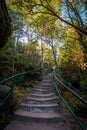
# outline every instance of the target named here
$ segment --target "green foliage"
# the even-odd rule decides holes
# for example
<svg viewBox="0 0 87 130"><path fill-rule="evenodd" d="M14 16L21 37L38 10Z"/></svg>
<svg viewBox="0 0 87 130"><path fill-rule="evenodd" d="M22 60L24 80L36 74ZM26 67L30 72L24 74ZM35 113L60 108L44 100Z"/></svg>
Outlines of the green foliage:
<svg viewBox="0 0 87 130"><path fill-rule="evenodd" d="M65 79L69 80L67 81L74 83L72 84L80 88L80 81L82 81L82 75L84 75L84 71L87 71L87 64L86 59L85 61L87 55L84 50L84 49L80 44L80 42L76 39L78 36L78 35L75 30L69 28L66 32L67 35L68 33L68 37L66 37L64 42L64 46L60 48L60 52L59 65L61 69L61 72ZM72 39L71 37L72 34Z"/></svg>
<svg viewBox="0 0 87 130"><path fill-rule="evenodd" d="M50 66L48 65L55 66L54 60L53 53L51 48L46 48L45 52L44 53L44 59L46 64L47 62L48 66Z"/></svg>
<svg viewBox="0 0 87 130"><path fill-rule="evenodd" d="M24 64L27 69L29 68L30 69L35 69L37 66L37 60L33 59L31 58L33 57L22 57L21 59L21 63Z"/></svg>
<svg viewBox="0 0 87 130"><path fill-rule="evenodd" d="M40 56L39 55L38 49L36 48L38 48L38 44L36 43L32 43L28 45L22 45L22 43L20 42L16 44L14 44L15 40L14 42L14 37L11 36L8 42L0 52L0 75L1 73L0 78L2 79L11 75L14 73L17 73L25 71L30 69L34 69L39 67L39 63L38 61Z"/></svg>
<svg viewBox="0 0 87 130"><path fill-rule="evenodd" d="M0 75L1 73L0 78L8 77L6 76L11 75L12 72L11 71L12 64L13 52L13 45L11 43L7 43L9 44L5 44L7 45L5 46L4 47L0 52Z"/></svg>

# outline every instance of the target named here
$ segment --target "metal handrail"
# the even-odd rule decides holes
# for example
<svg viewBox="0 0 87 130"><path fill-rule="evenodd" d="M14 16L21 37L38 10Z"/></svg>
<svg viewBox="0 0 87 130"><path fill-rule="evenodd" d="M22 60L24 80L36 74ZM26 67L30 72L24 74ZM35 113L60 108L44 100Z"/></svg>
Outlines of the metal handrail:
<svg viewBox="0 0 87 130"><path fill-rule="evenodd" d="M10 77L4 79L0 81L0 84L3 84L7 81L12 81L10 86L11 88L3 100L1 98L0 102L0 106L2 106L9 97L10 99L10 95L11 96L13 92L14 86L18 79L28 74L29 73L30 73L41 70L43 68L39 68L39 69L32 70L20 73L14 75Z"/></svg>
<svg viewBox="0 0 87 130"><path fill-rule="evenodd" d="M55 88L56 92L60 99L65 105L66 107L74 118L78 124L81 130L86 130L85 126L83 125L77 116L73 111L69 105L63 97L58 86L58 84L62 85L65 89L66 87L66 85L59 80L56 75L55 70L53 72L53 84ZM69 89L67 89L68 90L69 92ZM68 87L67 86L67 88L68 88ZM71 92L72 91L70 91L70 92Z"/></svg>
<svg viewBox="0 0 87 130"><path fill-rule="evenodd" d="M81 101L85 104L87 105L87 101L84 99L82 98L84 97L82 97L73 90L69 88L69 87L62 82L55 76L55 78L59 84L63 86L65 88L75 96Z"/></svg>
<svg viewBox="0 0 87 130"><path fill-rule="evenodd" d="M19 77L20 76L22 76L35 71L41 70L43 68L38 68L40 69L31 70L24 72L16 74L10 77L4 79L0 81L0 85L1 84L7 81L7 80L11 80L12 78L12 80Z"/></svg>
<svg viewBox="0 0 87 130"><path fill-rule="evenodd" d="M76 88L69 82L68 82L64 79L57 73L56 74L56 75L58 78L59 79L66 85L70 88L77 92L77 93L81 94L81 92ZM55 69L55 72L58 72L58 69Z"/></svg>

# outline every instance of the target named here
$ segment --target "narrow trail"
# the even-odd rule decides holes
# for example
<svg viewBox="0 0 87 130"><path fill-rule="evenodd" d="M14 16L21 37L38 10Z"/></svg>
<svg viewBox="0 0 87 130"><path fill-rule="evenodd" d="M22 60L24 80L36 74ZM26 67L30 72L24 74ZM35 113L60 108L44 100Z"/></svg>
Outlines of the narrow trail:
<svg viewBox="0 0 87 130"><path fill-rule="evenodd" d="M15 113L14 119L10 122L10 123L4 130L36 130L70 130L72 129L68 126L70 125L66 123L65 119L60 112L61 106L60 108L59 101L58 97L57 97L53 87L52 80L52 75L51 73L47 75L38 86L34 88L29 96L29 97L26 98L24 103L19 106L19 108Z"/></svg>

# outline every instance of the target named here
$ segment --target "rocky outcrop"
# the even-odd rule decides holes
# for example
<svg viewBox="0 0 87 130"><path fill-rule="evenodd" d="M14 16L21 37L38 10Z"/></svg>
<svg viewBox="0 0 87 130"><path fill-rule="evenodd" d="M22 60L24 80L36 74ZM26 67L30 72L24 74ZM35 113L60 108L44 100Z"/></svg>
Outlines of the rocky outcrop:
<svg viewBox="0 0 87 130"><path fill-rule="evenodd" d="M14 108L15 102L16 104L16 99L14 95L15 94L13 94L7 97L9 98L6 98L6 97L11 89L10 87L4 85L0 85L0 114L5 113L11 112L11 114ZM5 98L5 102L4 100ZM3 101L4 101L4 102L3 103Z"/></svg>
<svg viewBox="0 0 87 130"><path fill-rule="evenodd" d="M0 49L6 44L11 33L12 28L11 23L11 21L9 17L6 5L6 0L0 0Z"/></svg>

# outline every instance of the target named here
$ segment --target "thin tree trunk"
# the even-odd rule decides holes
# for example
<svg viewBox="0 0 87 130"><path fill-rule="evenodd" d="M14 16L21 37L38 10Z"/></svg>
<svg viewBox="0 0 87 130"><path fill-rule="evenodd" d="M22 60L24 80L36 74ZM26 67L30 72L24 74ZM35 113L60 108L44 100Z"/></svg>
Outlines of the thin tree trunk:
<svg viewBox="0 0 87 130"><path fill-rule="evenodd" d="M41 67L43 68L44 67L43 63L44 65L44 50L42 40L41 38L41 56L42 54L41 58L42 56Z"/></svg>
<svg viewBox="0 0 87 130"><path fill-rule="evenodd" d="M56 53L53 46L50 47L52 47L53 57L54 55L54 60L56 67L58 67L56 55Z"/></svg>

